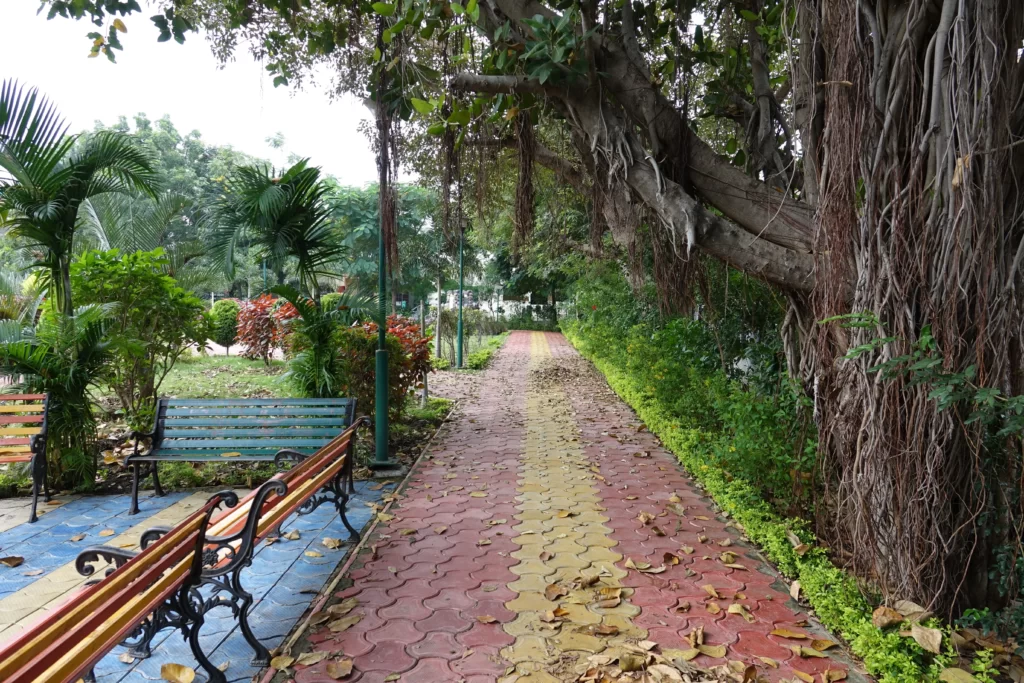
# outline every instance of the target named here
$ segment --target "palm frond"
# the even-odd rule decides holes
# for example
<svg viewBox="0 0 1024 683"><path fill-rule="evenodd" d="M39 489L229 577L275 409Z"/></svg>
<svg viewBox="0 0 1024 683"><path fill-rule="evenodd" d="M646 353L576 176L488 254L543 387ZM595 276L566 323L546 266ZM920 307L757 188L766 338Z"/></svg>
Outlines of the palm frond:
<svg viewBox="0 0 1024 683"><path fill-rule="evenodd" d="M41 96L36 88L27 89L16 81L9 79L0 84L0 167L7 171L16 182L28 186L38 185L44 179L49 176L74 145L76 137L67 135L68 125L58 113L52 102Z"/></svg>

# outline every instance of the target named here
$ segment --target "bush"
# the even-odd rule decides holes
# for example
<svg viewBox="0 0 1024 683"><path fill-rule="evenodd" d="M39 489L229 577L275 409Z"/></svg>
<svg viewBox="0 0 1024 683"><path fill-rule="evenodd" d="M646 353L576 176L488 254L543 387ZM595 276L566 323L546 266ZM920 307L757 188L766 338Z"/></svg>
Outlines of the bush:
<svg viewBox="0 0 1024 683"><path fill-rule="evenodd" d="M202 302L175 282L164 270L168 262L163 250L158 248L152 251L123 254L118 250L85 252L71 266L71 281L75 299L82 304L110 304L111 309L107 323L107 332L115 360L105 368L105 381L120 402L130 426L137 429L147 429L152 425L153 411L161 383L181 355L193 344L205 344L208 334L207 322Z"/></svg>
<svg viewBox="0 0 1024 683"><path fill-rule="evenodd" d="M237 342L243 346L242 356L252 360L261 360L268 365L274 348L278 347L282 336L279 323L273 315L276 299L267 294L263 294L255 299L243 302L238 315Z"/></svg>
<svg viewBox="0 0 1024 683"><path fill-rule="evenodd" d="M339 395L356 398L358 411L363 414L373 415L375 411L375 368L377 344L377 332L362 326L338 328L334 335L338 352L337 373L340 383ZM396 420L404 409L408 387L401 383L402 363L398 362L403 353L401 345L396 337L388 335L385 343L389 354L389 416Z"/></svg>
<svg viewBox="0 0 1024 683"><path fill-rule="evenodd" d="M239 303L233 299L223 299L214 303L209 314L211 331L211 339L216 343L225 347L227 356L230 348L235 343L238 332L238 319L240 308Z"/></svg>

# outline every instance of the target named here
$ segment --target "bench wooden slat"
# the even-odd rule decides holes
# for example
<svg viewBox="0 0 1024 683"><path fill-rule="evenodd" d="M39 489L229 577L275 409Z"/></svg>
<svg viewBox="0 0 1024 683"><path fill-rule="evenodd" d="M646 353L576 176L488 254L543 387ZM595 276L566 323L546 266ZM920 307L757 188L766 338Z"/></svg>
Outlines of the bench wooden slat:
<svg viewBox="0 0 1024 683"><path fill-rule="evenodd" d="M308 437L332 437L337 435L338 429L315 429L305 428L299 429L289 426L285 428L272 428L204 429L165 428L163 434L166 439L177 437L199 438L208 437L234 437L251 436L270 437L291 436L303 438Z"/></svg>
<svg viewBox="0 0 1024 683"><path fill-rule="evenodd" d="M0 450L0 464L28 462L32 459L32 455L30 451L18 452L12 449L8 450Z"/></svg>
<svg viewBox="0 0 1024 683"><path fill-rule="evenodd" d="M228 418L194 417L168 416L165 422L165 428L177 428L187 425L198 427L237 426L253 427L260 426L274 426L282 424L284 420L277 418L248 418L244 417ZM343 417L320 417L316 418L300 418L287 420L287 424L291 426L334 426L343 427L347 426L347 419Z"/></svg>
<svg viewBox="0 0 1024 683"><path fill-rule="evenodd" d="M14 424L41 423L43 420L43 415L39 414L32 414L30 415L0 415L0 425L5 424Z"/></svg>
<svg viewBox="0 0 1024 683"><path fill-rule="evenodd" d="M0 436L13 436L32 435L40 433L42 427L8 427L6 428L0 428Z"/></svg>
<svg viewBox="0 0 1024 683"><path fill-rule="evenodd" d="M352 399L280 399L268 398L258 399L240 398L238 399L170 399L167 403L169 407L184 406L238 406L261 405L302 406L317 405L327 405L331 406L348 405L352 404Z"/></svg>
<svg viewBox="0 0 1024 683"><path fill-rule="evenodd" d="M347 415L348 409L342 405L338 407L319 407L292 409L256 408L170 408L166 409L166 416L261 416L284 415L290 416L311 415Z"/></svg>
<svg viewBox="0 0 1024 683"><path fill-rule="evenodd" d="M240 453L242 457L222 456L221 452L232 452L219 450L213 451L208 450L200 451L190 451L186 450L165 452L161 451L144 455L134 456L131 461L148 462L158 461L163 462L221 462L236 461L240 459L244 462L273 462L278 449L270 450L246 449L233 451ZM307 450L311 453L316 449L293 449L297 450Z"/></svg>
<svg viewBox="0 0 1024 683"><path fill-rule="evenodd" d="M292 437L271 437L259 439L233 439L229 438L219 439L190 439L172 438L164 439L161 445L161 449L175 450L190 449L209 449L213 448L226 450L250 448L282 448L305 447L319 448L329 443L330 438L317 437L305 439L296 436Z"/></svg>
<svg viewBox="0 0 1024 683"><path fill-rule="evenodd" d="M30 404L0 405L0 413L42 413L45 409L45 405L41 403L34 404Z"/></svg>
<svg viewBox="0 0 1024 683"><path fill-rule="evenodd" d="M17 400L21 401L32 400L43 400L46 395L44 394L14 394L10 395L0 395L0 401L4 401Z"/></svg>

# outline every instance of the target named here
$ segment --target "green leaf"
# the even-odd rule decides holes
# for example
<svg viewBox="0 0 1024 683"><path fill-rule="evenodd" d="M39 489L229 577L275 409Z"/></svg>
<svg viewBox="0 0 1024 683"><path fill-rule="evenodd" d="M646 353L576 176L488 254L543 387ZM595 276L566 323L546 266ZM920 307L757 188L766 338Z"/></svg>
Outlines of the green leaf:
<svg viewBox="0 0 1024 683"><path fill-rule="evenodd" d="M471 119L471 111L468 109L461 109L454 112L447 119L448 123L460 125L468 125Z"/></svg>
<svg viewBox="0 0 1024 683"><path fill-rule="evenodd" d="M423 115L430 115L434 110L434 105L427 101L416 98L411 98L411 103L414 109L419 113Z"/></svg>
<svg viewBox="0 0 1024 683"><path fill-rule="evenodd" d="M461 15L465 13L465 8L461 4L456 2L452 2L450 6L455 15Z"/></svg>
<svg viewBox="0 0 1024 683"><path fill-rule="evenodd" d="M739 11L742 18L746 20L751 22L755 22L759 20L759 16L753 12L744 9Z"/></svg>
<svg viewBox="0 0 1024 683"><path fill-rule="evenodd" d="M390 3L376 2L371 5L374 12L380 15L389 17L394 15L396 9L394 4Z"/></svg>
<svg viewBox="0 0 1024 683"><path fill-rule="evenodd" d="M730 138L726 145L726 150L727 154L732 155L736 154L737 148L737 143L735 138Z"/></svg>
<svg viewBox="0 0 1024 683"><path fill-rule="evenodd" d="M428 127L427 132L432 135L438 136L443 134L445 130L446 126L444 123L439 123L432 124L432 125Z"/></svg>

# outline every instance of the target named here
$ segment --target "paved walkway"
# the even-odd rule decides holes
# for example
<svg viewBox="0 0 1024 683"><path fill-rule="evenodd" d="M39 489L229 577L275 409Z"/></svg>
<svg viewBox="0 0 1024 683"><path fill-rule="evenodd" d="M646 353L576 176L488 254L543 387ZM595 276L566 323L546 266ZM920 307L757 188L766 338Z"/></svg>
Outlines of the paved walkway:
<svg viewBox="0 0 1024 683"><path fill-rule="evenodd" d="M680 681L679 668L720 666L736 680L841 680L862 680L843 653L789 595L787 586L690 481L675 461L559 334L515 332L482 378L477 396L467 401L411 475L395 506L380 516L370 540L324 611L311 616L309 629L289 654L313 664L290 663L277 679L309 683L330 681L489 682L575 681L591 669L590 681L622 669L646 669L649 681Z"/></svg>

